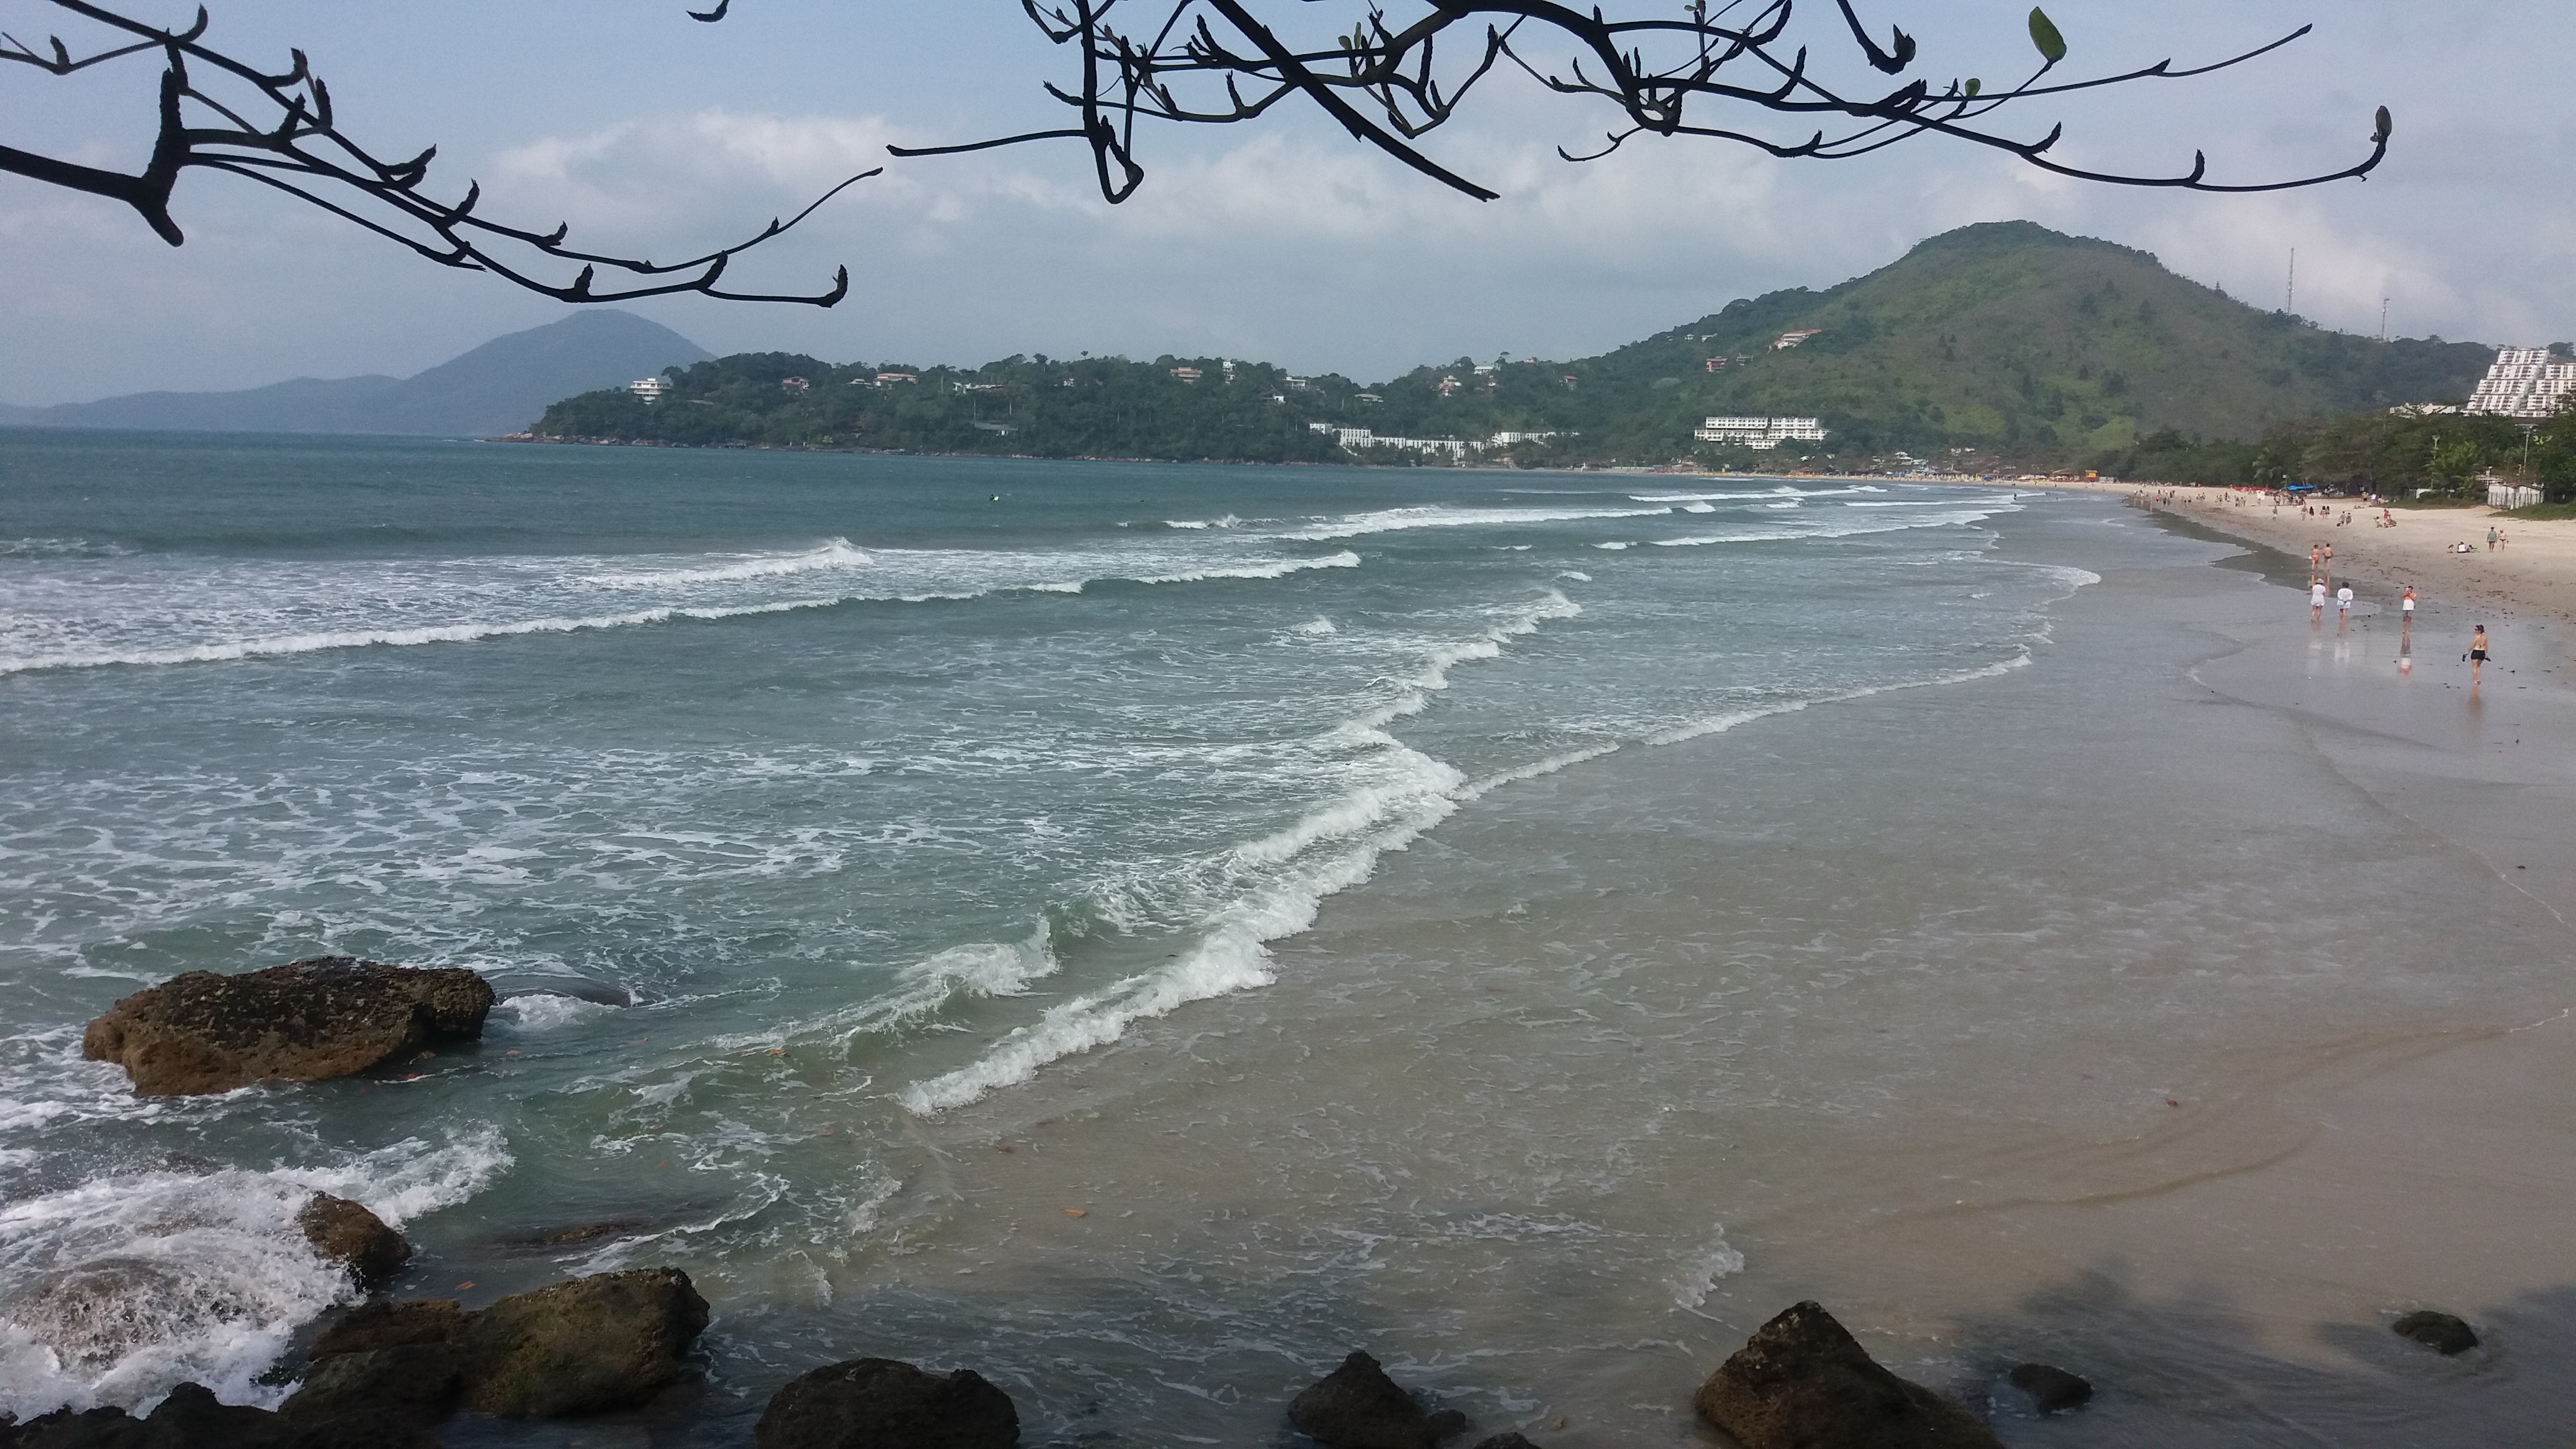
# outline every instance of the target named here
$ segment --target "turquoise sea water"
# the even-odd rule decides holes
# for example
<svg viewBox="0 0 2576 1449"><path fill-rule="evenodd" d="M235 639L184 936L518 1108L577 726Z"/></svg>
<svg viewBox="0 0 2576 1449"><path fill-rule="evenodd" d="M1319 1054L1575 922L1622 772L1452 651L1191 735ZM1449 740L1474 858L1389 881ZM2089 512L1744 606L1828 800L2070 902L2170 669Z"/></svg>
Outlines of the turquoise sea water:
<svg viewBox="0 0 2576 1449"><path fill-rule="evenodd" d="M1990 523L2023 506L1998 490L1677 477L1218 467L11 432L0 444L0 1409L150 1402L183 1377L270 1403L269 1360L344 1290L294 1239L291 1211L316 1186L365 1200L425 1246L423 1271L516 1282L633 1263L677 1261L745 1307L888 1250L909 1228L891 1206L939 1116L1001 1092L1042 1099L1137 1024L1269 983L1273 947L1465 803L1608 752L1670 743L1817 702L2016 669L2083 572L2000 557ZM485 972L505 997L483 1042L359 1080L150 1103L77 1051L81 1026L117 997L186 969L243 970L328 951ZM83 1285L140 1283L148 1312L83 1316ZM623 1227L576 1249L530 1247L548 1232L607 1221ZM783 1363L779 1346L722 1339L714 1352Z"/></svg>

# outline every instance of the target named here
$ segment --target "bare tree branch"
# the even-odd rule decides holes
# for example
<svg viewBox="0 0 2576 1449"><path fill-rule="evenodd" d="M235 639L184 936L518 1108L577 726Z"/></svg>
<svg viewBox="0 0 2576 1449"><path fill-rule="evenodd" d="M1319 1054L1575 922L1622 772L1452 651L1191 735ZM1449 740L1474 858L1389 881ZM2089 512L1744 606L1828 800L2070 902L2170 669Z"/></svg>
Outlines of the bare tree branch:
<svg viewBox="0 0 2576 1449"><path fill-rule="evenodd" d="M187 30L163 30L86 0L47 0L56 7L131 39L78 56L57 36L43 52L0 33L0 62L22 63L61 77L131 57L158 55L163 61L154 147L145 168L132 176L0 145L0 171L126 203L171 246L185 241L170 208L177 181L191 167L233 173L296 197L443 265L489 273L565 302L612 302L688 291L724 300L790 302L831 307L849 292L849 270L841 267L831 288L816 294L732 292L719 285L733 259L795 226L831 197L879 170L853 175L791 218L775 220L746 241L669 264L584 251L566 245L568 224L543 233L475 216L482 192L474 182L454 205L438 201L422 190L436 147L400 162L379 159L336 128L328 89L297 49L285 74L267 73L203 45L210 18L202 6ZM569 282L541 278L535 268L547 262L581 266ZM199 86L201 73L227 88L223 96ZM601 269L624 276L602 290ZM517 248L533 254L529 261L512 261ZM703 19L721 19L724 3Z"/></svg>
<svg viewBox="0 0 2576 1449"><path fill-rule="evenodd" d="M2377 112L2366 156L2339 169L2288 179L2231 183L2209 180L2205 153L2180 174L2129 174L2063 164L2047 156L2063 135L2062 123L2035 137L1995 129L1988 119L2010 104L2139 82L2197 77L2244 64L2304 37L2309 27L2236 55L2182 69L2171 61L2077 80L2050 80L2067 51L2064 39L2040 9L2029 17L2038 64L2020 84L1993 91L1974 78L1939 85L1919 78L1882 96L1857 95L1818 78L1806 48L1787 42L1797 0L1690 0L1679 19L1614 18L1547 0L1418 0L1419 17L1397 29L1373 0L1363 21L1332 45L1301 50L1287 45L1250 0L1021 0L1026 13L1054 43L1079 47L1080 87L1046 89L1083 116L1080 126L942 147L889 147L898 157L947 154L1043 139L1084 138L1094 151L1105 197L1115 203L1133 194L1143 175L1134 146L1137 121L1223 125L1251 121L1292 97L1315 104L1354 136L1446 186L1483 200L1497 193L1444 168L1412 143L1450 121L1471 89L1505 59L1555 93L1605 101L1623 117L1599 149L1565 159L1594 160L1639 135L1688 136L1736 142L1780 158L1849 159L1930 133L1996 150L2046 171L2107 184L2228 192L2283 190L2367 175L2385 159L2392 125L2385 107ZM1869 68L1893 76L1909 70L1918 54L1916 38L1892 27L1882 49L1851 0L1834 0L1848 38ZM1435 42L1464 26L1471 60L1445 82L1435 64ZM1153 20L1151 32L1127 29L1112 17L1123 2ZM1541 43L1571 47L1562 65L1532 60ZM1781 133L1763 127L1821 120L1822 128ZM731 1L724 0L702 19L721 19Z"/></svg>

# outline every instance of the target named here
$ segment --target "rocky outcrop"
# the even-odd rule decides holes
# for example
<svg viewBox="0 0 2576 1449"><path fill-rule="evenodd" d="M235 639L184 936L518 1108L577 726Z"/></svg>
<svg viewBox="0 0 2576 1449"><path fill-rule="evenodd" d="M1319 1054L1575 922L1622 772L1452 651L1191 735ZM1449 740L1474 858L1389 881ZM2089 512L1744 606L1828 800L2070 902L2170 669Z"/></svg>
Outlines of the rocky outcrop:
<svg viewBox="0 0 2576 1449"><path fill-rule="evenodd" d="M640 1405L681 1375L683 1355L708 1323L709 1310L684 1273L673 1269L641 1269L582 1278L503 1298L471 1314L449 1299L363 1305L321 1333L312 1345L304 1388L283 1407L292 1418L378 1408L409 1418L434 1420L459 1405L506 1418L541 1417L595 1413Z"/></svg>
<svg viewBox="0 0 2576 1449"><path fill-rule="evenodd" d="M360 1203L328 1194L318 1194L299 1212L298 1225L317 1253L325 1259L344 1265L359 1285L371 1291L387 1284L410 1258L413 1249L403 1237Z"/></svg>
<svg viewBox="0 0 2576 1449"><path fill-rule="evenodd" d="M495 994L481 976L464 969L417 970L337 955L313 958L236 976L194 971L123 999L86 1028L83 1056L124 1066L139 1095L214 1094L270 1080L312 1081L355 1073L443 1038L479 1036Z"/></svg>
<svg viewBox="0 0 2576 1449"><path fill-rule="evenodd" d="M2039 1363L2025 1363L2012 1368L2007 1377L2009 1382L2027 1396L2033 1409L2044 1415L2072 1410L2089 1401L2093 1395L2093 1386L2084 1378L2065 1370Z"/></svg>
<svg viewBox="0 0 2576 1449"><path fill-rule="evenodd" d="M2002 1441L1968 1411L1929 1390L1901 1379L1873 1361L1850 1334L1819 1304L1805 1300L1765 1324L1703 1384L1693 1403L1701 1416L1751 1449L1999 1449Z"/></svg>
<svg viewBox="0 0 2576 1449"><path fill-rule="evenodd" d="M1354 1350L1336 1370L1299 1394L1289 1405L1289 1419L1297 1429L1334 1449L1425 1449L1465 1428L1464 1417L1451 1410L1431 1414L1388 1377L1376 1360L1364 1352Z"/></svg>
<svg viewBox="0 0 2576 1449"><path fill-rule="evenodd" d="M194 1383L181 1383L148 1416L136 1417L119 1408L101 1408L79 1413L64 1410L16 1425L0 1419L0 1449L439 1449L437 1437L417 1425L371 1417L300 1420L254 1407L222 1405L209 1390Z"/></svg>
<svg viewBox="0 0 2576 1449"><path fill-rule="evenodd" d="M755 1426L756 1449L1011 1449L1020 1442L1016 1409L1006 1394L972 1371L960 1369L942 1377L897 1360L865 1358L816 1370L789 1382L768 1402Z"/></svg>
<svg viewBox="0 0 2576 1449"><path fill-rule="evenodd" d="M2454 1356L2476 1347L2480 1341L2469 1325L2456 1316L2436 1311L2422 1310L2404 1315L2391 1326L2397 1334L2430 1348L2445 1356Z"/></svg>

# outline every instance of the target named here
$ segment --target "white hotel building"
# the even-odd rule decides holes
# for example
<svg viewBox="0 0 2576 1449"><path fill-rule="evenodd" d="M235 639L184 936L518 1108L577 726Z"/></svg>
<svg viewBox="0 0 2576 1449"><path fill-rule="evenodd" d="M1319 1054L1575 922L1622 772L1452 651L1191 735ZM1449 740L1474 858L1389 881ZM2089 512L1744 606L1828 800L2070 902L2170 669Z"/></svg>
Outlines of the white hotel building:
<svg viewBox="0 0 2576 1449"><path fill-rule="evenodd" d="M2555 413L2562 399L2576 390L2576 363L2558 359L2544 348L2503 348L2468 400L2465 412L2529 419L2547 418Z"/></svg>
<svg viewBox="0 0 2576 1449"><path fill-rule="evenodd" d="M1785 441L1823 442L1828 434L1815 417L1709 416L1693 435L1701 442L1736 445L1758 450L1772 450Z"/></svg>

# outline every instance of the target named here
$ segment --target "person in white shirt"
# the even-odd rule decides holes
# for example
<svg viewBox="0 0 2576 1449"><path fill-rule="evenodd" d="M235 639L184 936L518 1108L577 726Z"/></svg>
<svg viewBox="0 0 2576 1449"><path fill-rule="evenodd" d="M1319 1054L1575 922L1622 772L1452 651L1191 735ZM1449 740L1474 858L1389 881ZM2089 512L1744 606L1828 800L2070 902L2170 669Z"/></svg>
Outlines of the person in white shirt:
<svg viewBox="0 0 2576 1449"><path fill-rule="evenodd" d="M2348 621L2349 612L2354 600L2354 592L2348 583L2339 588L2336 593L2338 611L2339 633Z"/></svg>
<svg viewBox="0 0 2576 1449"><path fill-rule="evenodd" d="M2313 580L2311 586L2312 624L2321 621L2322 613L2327 597L2327 587L2322 580Z"/></svg>

